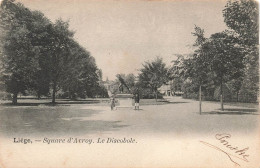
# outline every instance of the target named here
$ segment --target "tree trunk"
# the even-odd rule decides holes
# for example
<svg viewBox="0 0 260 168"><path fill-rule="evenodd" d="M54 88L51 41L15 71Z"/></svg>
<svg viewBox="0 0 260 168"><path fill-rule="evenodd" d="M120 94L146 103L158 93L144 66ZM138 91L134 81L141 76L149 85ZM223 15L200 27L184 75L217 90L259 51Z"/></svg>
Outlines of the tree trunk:
<svg viewBox="0 0 260 168"><path fill-rule="evenodd" d="M17 103L17 99L18 93L14 93L13 96L12 100L12 104L16 105Z"/></svg>
<svg viewBox="0 0 260 168"><path fill-rule="evenodd" d="M224 111L223 98L223 85L221 80L220 91L220 97L221 107L221 111Z"/></svg>
<svg viewBox="0 0 260 168"><path fill-rule="evenodd" d="M68 94L68 98L71 99L72 99L71 94L71 92L69 88Z"/></svg>
<svg viewBox="0 0 260 168"><path fill-rule="evenodd" d="M201 84L199 87L199 112L201 116L202 110L202 97L201 88Z"/></svg>
<svg viewBox="0 0 260 168"><path fill-rule="evenodd" d="M237 91L237 103L239 100L239 91Z"/></svg>
<svg viewBox="0 0 260 168"><path fill-rule="evenodd" d="M53 86L52 100L52 103L55 103L56 91L56 81L54 81Z"/></svg>
<svg viewBox="0 0 260 168"><path fill-rule="evenodd" d="M71 97L71 100L77 100L77 98L75 94L73 93Z"/></svg>
<svg viewBox="0 0 260 168"><path fill-rule="evenodd" d="M156 103L157 101L157 92L155 92L155 93Z"/></svg>
<svg viewBox="0 0 260 168"><path fill-rule="evenodd" d="M41 96L39 91L38 90L37 97L39 101Z"/></svg>

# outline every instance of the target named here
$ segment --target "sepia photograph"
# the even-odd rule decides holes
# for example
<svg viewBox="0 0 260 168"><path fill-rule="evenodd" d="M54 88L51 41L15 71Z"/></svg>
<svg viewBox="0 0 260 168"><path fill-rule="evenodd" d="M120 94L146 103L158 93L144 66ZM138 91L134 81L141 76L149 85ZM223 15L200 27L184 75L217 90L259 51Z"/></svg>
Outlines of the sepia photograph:
<svg viewBox="0 0 260 168"><path fill-rule="evenodd" d="M0 0L0 168L154 168L238 168L260 168L259 53L259 2L255 0Z"/></svg>

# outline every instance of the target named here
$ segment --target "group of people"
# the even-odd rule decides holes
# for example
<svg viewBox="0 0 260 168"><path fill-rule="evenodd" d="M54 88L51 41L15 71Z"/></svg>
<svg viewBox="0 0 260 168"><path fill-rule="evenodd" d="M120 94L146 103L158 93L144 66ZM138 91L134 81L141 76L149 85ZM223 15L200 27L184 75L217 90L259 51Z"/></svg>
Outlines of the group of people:
<svg viewBox="0 0 260 168"><path fill-rule="evenodd" d="M134 100L135 102L134 106L135 106L134 110L139 110L139 105L140 97L138 93L137 92L134 96ZM112 96L110 103L111 101L111 110L114 110L116 102L115 97L116 96Z"/></svg>

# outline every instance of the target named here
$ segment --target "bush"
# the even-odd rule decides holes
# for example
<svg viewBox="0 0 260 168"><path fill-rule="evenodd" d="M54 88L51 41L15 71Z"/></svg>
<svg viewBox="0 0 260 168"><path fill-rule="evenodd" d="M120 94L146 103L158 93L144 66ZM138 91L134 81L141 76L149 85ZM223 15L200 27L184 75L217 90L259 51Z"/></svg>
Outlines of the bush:
<svg viewBox="0 0 260 168"><path fill-rule="evenodd" d="M155 94L149 93L144 93L146 94L142 94L141 97L141 98L146 99L155 99L156 98ZM158 99L162 99L163 97L164 96L160 93L158 93L157 96Z"/></svg>
<svg viewBox="0 0 260 168"><path fill-rule="evenodd" d="M12 98L10 93L4 92L0 92L0 99L3 100L11 100Z"/></svg>

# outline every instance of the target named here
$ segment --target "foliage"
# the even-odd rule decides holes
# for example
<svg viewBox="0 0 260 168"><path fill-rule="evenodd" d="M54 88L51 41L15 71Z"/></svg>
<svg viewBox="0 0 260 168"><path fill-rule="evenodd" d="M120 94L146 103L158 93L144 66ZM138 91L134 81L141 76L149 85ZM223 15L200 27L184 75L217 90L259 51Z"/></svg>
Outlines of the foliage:
<svg viewBox="0 0 260 168"><path fill-rule="evenodd" d="M169 69L170 79L172 80L171 85L171 90L174 92L178 91L182 91L182 86L185 79L184 76L184 64L183 66L184 60L184 56L182 55L177 55L177 59L173 61L172 60L173 66Z"/></svg>
<svg viewBox="0 0 260 168"><path fill-rule="evenodd" d="M254 45L258 43L258 35L259 29L258 20L259 14L258 5L257 1L253 0L237 0L233 1L228 1L223 12L224 20L227 26L233 30L238 34L239 34L239 37L243 44L250 46Z"/></svg>
<svg viewBox="0 0 260 168"><path fill-rule="evenodd" d="M1 4L1 9L0 18L1 28L4 32L2 38L1 50L2 56L1 58L3 65L2 75L7 91L13 94L13 103L16 104L17 100L17 93L25 93L25 90L35 85L35 79L36 75L39 70L39 63L38 61L40 53L40 47L35 44L37 32L35 30L36 25L40 24L44 26L49 21L42 17L41 13L37 12L32 12L19 3L17 5L8 0L4 0Z"/></svg>
<svg viewBox="0 0 260 168"><path fill-rule="evenodd" d="M182 88L184 92L184 97L189 98L197 98L198 85L202 85L203 97L208 100L219 100L219 96L223 91L225 100L232 101L240 101L253 102L257 101L259 77L259 62L258 39L259 34L258 21L258 2L251 0L237 0L233 1L229 1L223 11L224 21L230 29L222 32L213 34L208 38L204 38L204 30L195 25L195 32L191 33L197 38L194 44L195 51L187 57L179 57L173 63L172 69L173 79L176 79L174 85L178 85L178 83L182 83Z"/></svg>
<svg viewBox="0 0 260 168"><path fill-rule="evenodd" d="M169 71L165 63L164 63L162 58L157 57L156 59L150 62L149 61L144 63L143 66L144 67L140 70L139 79L140 84L141 82L141 87L151 89L152 93L153 91L157 100L158 91L158 87L159 88L164 84L166 84L169 80Z"/></svg>
<svg viewBox="0 0 260 168"><path fill-rule="evenodd" d="M256 101L259 93L259 45L258 47L259 41L259 5L257 1L251 0L237 0L233 1L229 1L225 7L223 11L224 20L227 26L234 31L237 35L240 44L243 48L245 55L244 66L245 64L244 72L244 76L240 85L241 88L239 92L239 96L241 101Z"/></svg>
<svg viewBox="0 0 260 168"><path fill-rule="evenodd" d="M102 72L98 70L94 58L82 47L73 39L74 32L69 30L69 23L59 19L53 23L46 18L40 11L32 11L24 6L20 3L16 3L10 0L4 0L1 4L0 18L1 34L1 62L3 66L1 71L6 90L8 92L13 94L13 103L17 103L17 97L18 93L23 93L27 90L36 92L39 98L42 94L48 96L50 91L52 91L52 102L55 103L56 92L67 93L69 98L75 98L79 97L83 98L88 97L93 97L97 96L97 93L103 96L106 96L106 92L103 85L99 85L99 80L102 79Z"/></svg>

